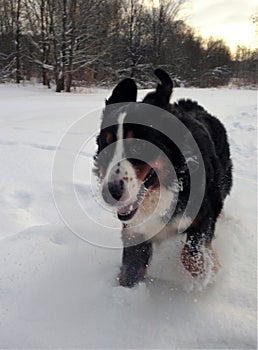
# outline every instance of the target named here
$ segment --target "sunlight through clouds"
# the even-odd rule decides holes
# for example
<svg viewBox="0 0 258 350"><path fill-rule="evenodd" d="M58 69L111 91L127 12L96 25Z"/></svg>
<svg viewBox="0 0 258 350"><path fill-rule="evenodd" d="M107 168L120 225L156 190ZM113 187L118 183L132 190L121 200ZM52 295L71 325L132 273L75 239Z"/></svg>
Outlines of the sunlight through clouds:
<svg viewBox="0 0 258 350"><path fill-rule="evenodd" d="M251 17L257 9L257 4L256 0L226 0L228 1L220 0L216 1L212 0L191 0L191 16L189 23L205 38L212 36L216 38L223 38L233 51L237 45L245 45L254 48L255 46L255 25L251 22Z"/></svg>

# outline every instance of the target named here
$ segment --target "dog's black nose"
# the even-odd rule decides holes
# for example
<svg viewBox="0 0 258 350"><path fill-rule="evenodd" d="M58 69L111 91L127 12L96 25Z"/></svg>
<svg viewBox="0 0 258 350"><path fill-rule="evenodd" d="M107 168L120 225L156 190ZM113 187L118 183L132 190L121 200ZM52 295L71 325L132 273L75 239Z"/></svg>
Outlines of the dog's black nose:
<svg viewBox="0 0 258 350"><path fill-rule="evenodd" d="M102 192L102 196L105 202L111 205L115 205L121 198L123 194L124 187L124 183L123 180L118 181L120 182L109 182L107 185L103 186Z"/></svg>
<svg viewBox="0 0 258 350"><path fill-rule="evenodd" d="M124 187L124 183L121 179L119 183L108 183L108 189L112 197L117 201L122 197Z"/></svg>

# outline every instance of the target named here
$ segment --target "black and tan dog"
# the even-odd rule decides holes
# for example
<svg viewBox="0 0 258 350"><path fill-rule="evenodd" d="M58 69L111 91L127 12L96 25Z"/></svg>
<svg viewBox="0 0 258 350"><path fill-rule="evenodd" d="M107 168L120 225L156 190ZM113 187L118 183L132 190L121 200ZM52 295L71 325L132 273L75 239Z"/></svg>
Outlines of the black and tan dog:
<svg viewBox="0 0 258 350"><path fill-rule="evenodd" d="M161 82L154 92L149 93L141 102L137 102L137 88L133 79L125 79L116 86L104 109L100 133L97 139L98 150L95 159L95 171L100 178L103 200L116 210L118 218L123 224L122 237L124 248L119 282L123 286L131 287L144 278L152 253L152 244L168 237L174 233L179 224L185 226L186 242L181 255L181 260L185 268L194 276L202 275L205 267L203 251L208 248L214 258L214 271L218 265L211 247L216 221L222 209L225 197L229 194L232 184L232 169L229 146L225 128L218 119L212 116L195 102L188 100L181 100L173 104L169 102L173 87L172 81L165 71L158 69L154 72ZM198 206L196 214L185 211L190 202L190 208ZM190 141L191 136L197 144L198 153ZM183 126L179 131L177 123ZM192 195L190 186L194 186Z"/></svg>

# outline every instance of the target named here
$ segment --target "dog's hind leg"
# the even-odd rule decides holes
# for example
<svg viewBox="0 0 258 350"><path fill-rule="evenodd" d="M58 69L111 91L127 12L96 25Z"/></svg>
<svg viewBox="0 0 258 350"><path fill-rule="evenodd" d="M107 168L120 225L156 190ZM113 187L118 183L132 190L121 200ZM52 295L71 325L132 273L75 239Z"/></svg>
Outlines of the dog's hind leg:
<svg viewBox="0 0 258 350"><path fill-rule="evenodd" d="M152 244L150 241L146 241L139 244L130 246L125 246L123 249L122 266L118 278L120 285L127 287L132 287L140 281L144 280L149 262L152 255Z"/></svg>

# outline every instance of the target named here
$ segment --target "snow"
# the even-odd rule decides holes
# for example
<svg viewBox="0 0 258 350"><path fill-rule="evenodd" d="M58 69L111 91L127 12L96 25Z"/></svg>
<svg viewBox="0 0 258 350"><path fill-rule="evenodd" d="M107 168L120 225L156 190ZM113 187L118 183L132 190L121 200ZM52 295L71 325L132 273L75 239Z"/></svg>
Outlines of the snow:
<svg viewBox="0 0 258 350"><path fill-rule="evenodd" d="M74 186L79 203L89 214L76 227L80 231L78 235L73 234L59 215L58 203L54 202L51 184L52 171L56 152L63 136L72 144L90 137L93 129L97 132L99 121L99 111L110 91L93 91L87 94L56 94L40 87L18 87L14 85L0 85L0 146L1 176L0 219L1 223L0 240L0 348L101 348L228 349L255 349L257 342L256 325L257 267L256 208L256 92L251 90L217 89L175 89L174 98L189 97L199 101L205 108L222 120L228 130L234 166L234 187L217 225L214 245L222 266L214 282L208 285L204 279L193 280L183 268L179 260L183 237L176 237L163 243L156 248L147 281L132 289L123 288L117 285L116 276L119 270L121 255L119 224L111 213L103 209L92 194L93 189L91 173L92 161L95 146L92 138L82 150L75 168ZM65 173L54 190L58 200L64 198L70 204L71 183ZM85 128L74 132L73 126L85 115L89 116ZM77 212L70 205L71 216L77 218Z"/></svg>

